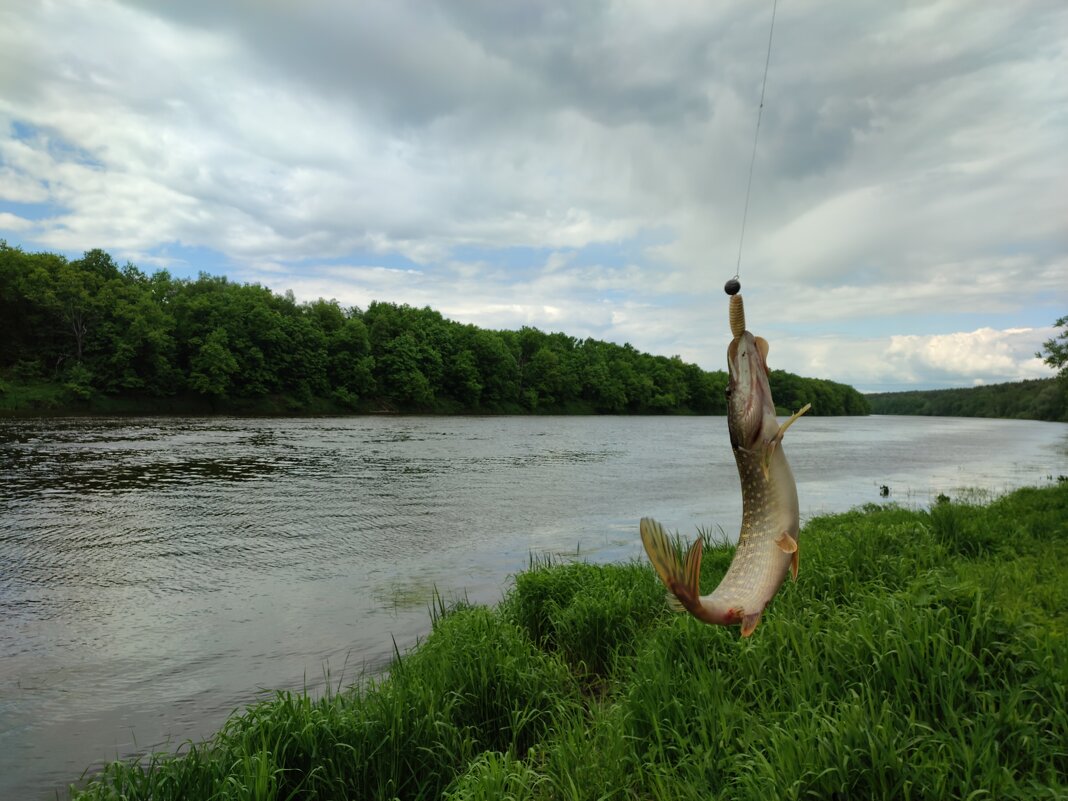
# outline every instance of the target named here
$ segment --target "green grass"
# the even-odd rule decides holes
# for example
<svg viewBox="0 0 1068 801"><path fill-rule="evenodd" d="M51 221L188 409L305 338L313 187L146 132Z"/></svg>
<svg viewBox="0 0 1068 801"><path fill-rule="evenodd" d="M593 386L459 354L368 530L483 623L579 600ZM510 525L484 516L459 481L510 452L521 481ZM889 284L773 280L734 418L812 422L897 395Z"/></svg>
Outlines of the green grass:
<svg viewBox="0 0 1068 801"><path fill-rule="evenodd" d="M437 609L429 638L393 664L386 678L320 699L284 692L232 718L213 740L135 763L114 763L74 794L80 799L513 799L517 801L560 799L1055 799L1068 795L1068 481L1048 488L1021 490L985 505L941 502L927 512L874 506L813 520L803 530L800 581L784 585L752 638L667 612L661 586L645 563L599 566L532 561L499 608L464 605ZM732 550L707 538L701 586L709 589L727 567Z"/></svg>
<svg viewBox="0 0 1068 801"><path fill-rule="evenodd" d="M191 393L162 397L145 396L134 393L111 395L92 390L78 393L65 384L37 379L25 380L0 376L0 417L69 416L209 415L216 414L229 414L247 416L270 416L334 414L350 414L353 410L328 398L299 399L282 394L270 395L250 399L238 398L216 401Z"/></svg>
<svg viewBox="0 0 1068 801"><path fill-rule="evenodd" d="M70 402L69 392L60 384L41 381L15 381L0 377L0 414L22 413L27 414L36 414L49 413Z"/></svg>

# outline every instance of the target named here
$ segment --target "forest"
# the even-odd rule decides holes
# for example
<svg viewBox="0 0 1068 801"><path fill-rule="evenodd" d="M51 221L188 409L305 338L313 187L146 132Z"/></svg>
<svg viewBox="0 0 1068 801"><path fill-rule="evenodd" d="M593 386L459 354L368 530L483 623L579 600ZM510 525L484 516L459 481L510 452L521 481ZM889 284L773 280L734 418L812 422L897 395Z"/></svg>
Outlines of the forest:
<svg viewBox="0 0 1068 801"><path fill-rule="evenodd" d="M918 415L1011 418L1068 422L1068 378L1061 377L1013 382L965 388L867 394L872 413L892 415Z"/></svg>
<svg viewBox="0 0 1068 801"><path fill-rule="evenodd" d="M84 411L278 413L349 413L382 412L482 413L726 414L726 372L706 371L679 358L649 355L629 346L524 328L517 330L489 330L449 320L435 310L375 301L365 309L342 307L335 299L298 303L290 291L280 295L265 287L201 273L195 280L175 278L164 269L149 275L130 263L120 267L107 252L96 249L73 261L55 253L29 253L0 241L0 412ZM813 415L868 414L867 399L850 386L774 370L770 378L774 397L783 411L811 402Z"/></svg>

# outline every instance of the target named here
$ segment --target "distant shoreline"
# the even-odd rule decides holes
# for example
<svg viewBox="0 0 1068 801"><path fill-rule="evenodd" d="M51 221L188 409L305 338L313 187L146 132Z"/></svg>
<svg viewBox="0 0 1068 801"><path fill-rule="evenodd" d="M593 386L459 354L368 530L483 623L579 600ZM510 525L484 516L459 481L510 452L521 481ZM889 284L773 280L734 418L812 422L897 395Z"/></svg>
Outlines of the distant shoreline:
<svg viewBox="0 0 1068 801"><path fill-rule="evenodd" d="M1026 419L1068 423L1068 381L1057 378L1045 378L973 387L876 393L869 393L864 396L870 404L872 414L968 417L1006 419Z"/></svg>
<svg viewBox="0 0 1068 801"><path fill-rule="evenodd" d="M475 416L685 416L724 417L725 413L699 411L686 407L670 410L647 410L608 412L597 409L594 404L575 401L529 410L517 404L504 404L491 407L465 407L455 402L445 401L422 407L398 407L383 399L371 399L355 406L338 403L329 398L299 399L280 394L253 398L233 398L215 401L193 394L158 397L127 395L112 396L94 392L89 398L73 398L64 384L57 382L14 383L0 384L0 418L140 416L247 417L343 417L368 415ZM779 406L779 415L788 416L793 411Z"/></svg>
<svg viewBox="0 0 1068 801"><path fill-rule="evenodd" d="M175 417L235 417L258 418L383 416L532 416L684 416L723 417L725 413L700 411L685 407L671 410L607 411L597 409L594 404L574 401L556 406L541 406L533 411L516 404L474 408L446 400L426 407L398 408L385 399L371 399L356 405L338 403L330 398L299 399L284 394L216 400L193 394L158 397L94 394L88 398L73 398L68 388L60 382L0 383L0 419L68 417L127 417L150 416ZM1068 383L1050 378L968 388L906 391L864 394L871 407L870 415L907 416L931 416L1068 422ZM778 407L779 416L791 415L793 409ZM864 416L868 414L836 414L824 416ZM819 416L815 407L810 414Z"/></svg>

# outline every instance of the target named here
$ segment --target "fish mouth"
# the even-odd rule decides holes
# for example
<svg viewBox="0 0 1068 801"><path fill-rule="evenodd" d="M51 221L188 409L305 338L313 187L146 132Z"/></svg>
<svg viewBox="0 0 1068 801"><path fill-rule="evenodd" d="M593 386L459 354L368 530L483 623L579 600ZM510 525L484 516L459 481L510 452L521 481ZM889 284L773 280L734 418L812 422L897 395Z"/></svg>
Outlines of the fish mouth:
<svg viewBox="0 0 1068 801"><path fill-rule="evenodd" d="M752 448L760 439L764 418L770 405L773 413L766 361L755 336L746 331L732 341L728 349L728 423L733 447Z"/></svg>

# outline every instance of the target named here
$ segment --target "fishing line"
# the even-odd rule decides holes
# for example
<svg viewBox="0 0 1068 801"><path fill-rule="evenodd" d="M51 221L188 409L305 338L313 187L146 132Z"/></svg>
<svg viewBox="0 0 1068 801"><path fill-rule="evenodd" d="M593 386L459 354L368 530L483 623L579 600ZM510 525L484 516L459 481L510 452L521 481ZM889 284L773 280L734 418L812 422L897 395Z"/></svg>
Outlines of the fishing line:
<svg viewBox="0 0 1068 801"><path fill-rule="evenodd" d="M745 197L736 265L736 271L733 278L726 283L725 290L729 295L734 295L740 290L740 284L738 280L749 206L756 153L760 127L764 105L766 86L769 69L775 19L777 7L777 0L774 0L770 26L765 65L763 77L758 111Z"/></svg>

